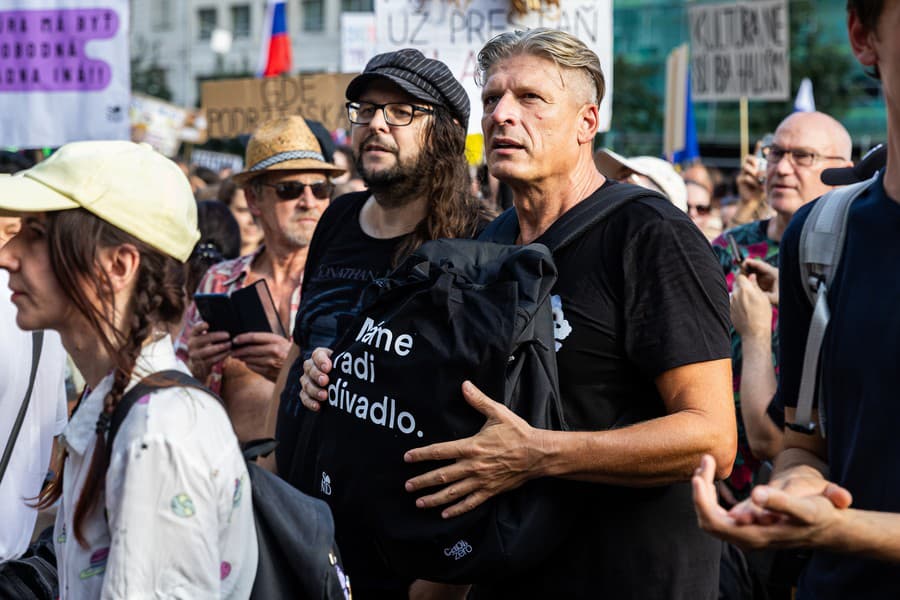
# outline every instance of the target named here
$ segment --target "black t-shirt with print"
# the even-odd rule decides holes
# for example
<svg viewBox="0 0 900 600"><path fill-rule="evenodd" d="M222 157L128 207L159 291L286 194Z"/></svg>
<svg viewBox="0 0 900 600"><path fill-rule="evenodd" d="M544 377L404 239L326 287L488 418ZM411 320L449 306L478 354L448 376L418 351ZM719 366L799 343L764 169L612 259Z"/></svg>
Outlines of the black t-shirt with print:
<svg viewBox="0 0 900 600"><path fill-rule="evenodd" d="M666 415L653 379L665 371L691 363L730 357L728 296L721 270L706 239L683 212L663 200L641 199L628 204L554 256L560 276L553 292L559 376L564 409L570 429L603 431ZM477 598L676 598L693 599L716 598L721 543L698 529L688 481L666 486L639 489L586 483L580 486L579 518L566 543L538 568L497 585L478 589ZM551 227L563 226L565 220L579 218L576 206Z"/></svg>
<svg viewBox="0 0 900 600"><path fill-rule="evenodd" d="M311 467L304 458L309 428L314 427L316 415L303 407L299 398L302 363L318 347L331 347L350 325L358 311L358 302L364 288L375 279L388 274L395 251L406 236L387 239L372 238L362 231L359 220L361 210L369 196L369 192L355 192L336 198L321 217L310 245L305 270L301 299L294 326L293 339L301 350L301 357L292 365L282 394L276 428L276 437L280 444L276 454L279 474L295 487L303 488L303 482L312 481L311 475L305 470ZM390 575L379 559L374 546L362 532L362 524L336 523L336 536L345 566L357 596L387 598L407 596L408 581Z"/></svg>

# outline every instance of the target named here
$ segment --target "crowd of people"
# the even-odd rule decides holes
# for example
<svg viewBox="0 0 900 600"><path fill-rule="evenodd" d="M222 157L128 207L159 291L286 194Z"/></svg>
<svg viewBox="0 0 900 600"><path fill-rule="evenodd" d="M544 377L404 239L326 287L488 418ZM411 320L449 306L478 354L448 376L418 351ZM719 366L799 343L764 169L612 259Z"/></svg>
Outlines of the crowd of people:
<svg viewBox="0 0 900 600"><path fill-rule="evenodd" d="M628 157L595 145L606 81L597 55L570 33L542 28L498 35L477 53L486 164L472 171L465 158L469 96L445 64L409 48L375 56L346 89L351 146L335 148L320 125L295 115L263 122L247 142L244 171L224 174L177 164L142 144L118 141L70 142L34 166L0 178L0 283L0 340L5 358L0 385L0 593L19 572L16 566L50 552L52 589L19 598L250 598L262 562L275 560L261 541L244 448L273 437L278 448L256 461L293 487L328 500L334 483L310 459L345 369L332 351L363 310L367 290L431 240L483 238L504 208L519 245L547 243L554 250L553 333L563 427L543 430L468 380L459 382L459 401L483 416L484 426L472 436L415 444L383 469L407 471L405 509L453 521L535 480L546 482L567 501L560 540L534 539L536 563L502 568L475 582L397 570L372 530L378 511L333 514L337 555L328 554L344 597L432 599L493 598L900 598L900 480L889 465L897 372L894 279L900 196L900 1L848 0L848 34L856 59L882 82L887 107L886 148L854 166L851 135L837 119L819 112L788 114L744 161L732 187L719 171L698 163L679 169L655 156ZM262 285L269 291L271 330L227 331L218 326L202 301ZM839 189L854 192L840 234L811 246ZM630 199L557 250L552 236L625 194ZM821 247L843 249L827 274L808 278L808 264L827 262ZM452 561L478 556L467 539L444 551ZM399 356L413 347L377 324ZM176 370L198 381L187 386L168 375ZM802 397L814 398L809 419ZM48 514L56 523L41 535Z"/></svg>

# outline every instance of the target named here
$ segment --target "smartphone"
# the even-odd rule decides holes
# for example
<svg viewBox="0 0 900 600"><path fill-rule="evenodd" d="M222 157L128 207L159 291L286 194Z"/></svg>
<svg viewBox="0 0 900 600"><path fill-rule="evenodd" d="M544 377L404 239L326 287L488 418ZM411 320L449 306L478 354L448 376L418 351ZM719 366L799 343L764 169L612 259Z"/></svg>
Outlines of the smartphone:
<svg viewBox="0 0 900 600"><path fill-rule="evenodd" d="M198 310L203 319L209 326L209 331L227 331L232 338L240 333L240 324L229 296L222 293L197 293L193 297Z"/></svg>
<svg viewBox="0 0 900 600"><path fill-rule="evenodd" d="M726 238L732 258L732 261L735 266L742 268L744 260L740 248L733 235L729 233L730 234L726 234Z"/></svg>

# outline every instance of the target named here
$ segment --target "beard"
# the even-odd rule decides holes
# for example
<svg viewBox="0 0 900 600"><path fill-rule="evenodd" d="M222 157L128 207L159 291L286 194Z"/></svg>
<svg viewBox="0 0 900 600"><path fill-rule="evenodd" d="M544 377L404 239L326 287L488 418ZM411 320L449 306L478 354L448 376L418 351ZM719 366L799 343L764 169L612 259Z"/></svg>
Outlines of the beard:
<svg viewBox="0 0 900 600"><path fill-rule="evenodd" d="M427 190L432 174L431 160L427 159L424 152L420 151L413 161L401 161L396 151L394 151L395 163L391 168L375 171L371 171L364 166L361 153L355 158L356 167L368 189L374 196L379 205L386 208L396 208L407 204L416 199Z"/></svg>

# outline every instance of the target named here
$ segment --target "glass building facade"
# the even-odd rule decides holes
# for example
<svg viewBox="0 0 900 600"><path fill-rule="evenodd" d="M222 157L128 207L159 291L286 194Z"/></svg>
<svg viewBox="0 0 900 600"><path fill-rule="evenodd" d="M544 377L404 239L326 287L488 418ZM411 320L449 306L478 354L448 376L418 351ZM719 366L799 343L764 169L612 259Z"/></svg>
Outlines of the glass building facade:
<svg viewBox="0 0 900 600"><path fill-rule="evenodd" d="M614 0L615 91L612 128L601 142L628 155L662 153L666 58L675 47L690 41L688 18L689 7L707 0ZM817 108L839 119L850 131L857 154L884 140L885 112L879 84L867 76L853 57L847 40L845 0L789 0L791 68L791 94L795 95L802 79L807 76L812 80ZM704 159L719 157L723 165L736 165L740 135L738 102L698 102L694 104L698 137ZM785 102L749 102L751 143L774 129L780 120L792 110L793 98Z"/></svg>

